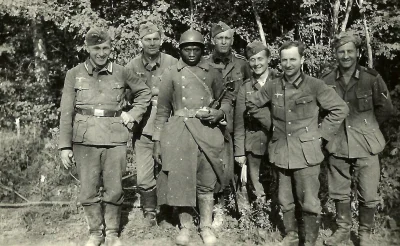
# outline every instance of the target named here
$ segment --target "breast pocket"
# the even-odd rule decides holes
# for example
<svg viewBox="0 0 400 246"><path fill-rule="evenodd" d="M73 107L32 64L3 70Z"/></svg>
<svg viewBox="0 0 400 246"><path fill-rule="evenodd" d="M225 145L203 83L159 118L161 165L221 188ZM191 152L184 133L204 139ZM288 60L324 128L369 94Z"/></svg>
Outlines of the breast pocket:
<svg viewBox="0 0 400 246"><path fill-rule="evenodd" d="M295 100L296 109L295 109L299 119L309 118L314 116L314 111L315 107L314 98L311 96L305 96L307 97L302 97Z"/></svg>
<svg viewBox="0 0 400 246"><path fill-rule="evenodd" d="M362 90L357 90L356 93L358 107L358 111L361 112L372 110L373 106L372 95L372 90L360 91Z"/></svg>
<svg viewBox="0 0 400 246"><path fill-rule="evenodd" d="M75 84L74 87L74 88L76 92L76 100L78 104L86 102L92 99L92 93L90 89L90 85L89 81L85 81L81 79L78 79Z"/></svg>
<svg viewBox="0 0 400 246"><path fill-rule="evenodd" d="M121 101L124 97L124 91L125 87L123 83L121 82L116 82L113 84L112 85L111 100L115 102L121 102Z"/></svg>

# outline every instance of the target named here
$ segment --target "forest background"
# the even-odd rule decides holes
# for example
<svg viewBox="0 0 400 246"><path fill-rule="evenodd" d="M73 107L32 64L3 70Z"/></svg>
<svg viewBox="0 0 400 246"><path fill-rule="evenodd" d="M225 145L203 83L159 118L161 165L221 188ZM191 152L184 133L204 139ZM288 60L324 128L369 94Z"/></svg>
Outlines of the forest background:
<svg viewBox="0 0 400 246"><path fill-rule="evenodd" d="M78 184L73 173L63 172L59 160L57 148L59 105L66 71L86 59L87 55L84 49L84 35L91 26L101 26L109 28L113 41L112 59L123 66L140 52L138 44L138 28L141 22L153 21L163 29L164 36L163 51L178 58L178 41L181 33L191 26L203 33L206 39L206 53L213 49L210 40L210 28L212 23L223 21L236 30L233 48L236 53L243 55L247 43L256 39L264 41L272 51L271 67L279 69L278 48L284 40L302 40L307 45L304 72L318 77L325 71L335 66L331 45L334 37L342 31L350 31L360 36L363 41L360 58L360 64L376 69L382 76L387 84L395 107L400 110L400 0L228 0L224 1L210 0L135 0L0 0L0 204L30 203L48 201L71 201L76 198ZM397 228L392 222L399 221L399 213L394 209L400 205L400 158L396 146L400 146L400 117L394 117L382 126L388 145L381 155L381 183L379 190L381 201L379 205L379 223ZM324 204L329 204L325 185L319 194ZM130 152L130 162L135 163Z"/></svg>

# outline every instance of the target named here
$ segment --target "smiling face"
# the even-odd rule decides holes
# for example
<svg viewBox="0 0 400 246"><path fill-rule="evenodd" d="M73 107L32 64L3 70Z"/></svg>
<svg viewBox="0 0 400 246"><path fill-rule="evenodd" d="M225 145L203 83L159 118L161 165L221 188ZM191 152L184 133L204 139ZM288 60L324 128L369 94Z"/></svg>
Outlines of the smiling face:
<svg viewBox="0 0 400 246"><path fill-rule="evenodd" d="M105 43L89 46L87 46L87 50L89 54L90 58L95 65L101 67L105 65L106 65L109 56L111 52L111 41L110 41L103 42Z"/></svg>
<svg viewBox="0 0 400 246"><path fill-rule="evenodd" d="M282 69L283 69L284 73L287 78L291 78L297 76L300 72L301 67L304 62L304 57L300 55L298 48L299 47L289 47L289 48L281 50L281 57L280 57Z"/></svg>
<svg viewBox="0 0 400 246"><path fill-rule="evenodd" d="M231 47L233 43L233 32L232 30L229 30L219 33L212 39L213 43L215 46L214 48L217 53L224 54L228 53L231 49Z"/></svg>
<svg viewBox="0 0 400 246"><path fill-rule="evenodd" d="M336 49L336 57L341 68L348 69L354 66L356 66L355 65L357 61L357 57L359 56L359 52L356 46L353 42L349 42L341 46Z"/></svg>
<svg viewBox="0 0 400 246"><path fill-rule="evenodd" d="M267 54L266 50L262 50L262 51L252 56L248 59L250 67L255 75L260 75L264 73L268 68L268 64L270 60L270 59L267 55Z"/></svg>
<svg viewBox="0 0 400 246"><path fill-rule="evenodd" d="M162 40L161 42L161 37L159 32L154 32L156 33L149 34L144 36L141 40L141 44L143 48L143 52L148 55L151 56L158 54L161 46Z"/></svg>
<svg viewBox="0 0 400 246"><path fill-rule="evenodd" d="M201 58L202 54L202 49L200 45L195 43L187 43L189 44L185 45L181 48L181 56L183 61L190 66L193 66L197 65Z"/></svg>

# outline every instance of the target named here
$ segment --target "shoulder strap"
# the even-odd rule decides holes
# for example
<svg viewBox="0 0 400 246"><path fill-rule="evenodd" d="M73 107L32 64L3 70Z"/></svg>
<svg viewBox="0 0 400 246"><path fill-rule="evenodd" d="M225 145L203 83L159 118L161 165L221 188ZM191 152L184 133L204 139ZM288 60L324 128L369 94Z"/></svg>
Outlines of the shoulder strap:
<svg viewBox="0 0 400 246"><path fill-rule="evenodd" d="M209 94L210 98L210 104L213 100L213 94L208 86L194 73L187 67L183 68L185 69L195 76L195 77L200 84L204 87L207 93Z"/></svg>

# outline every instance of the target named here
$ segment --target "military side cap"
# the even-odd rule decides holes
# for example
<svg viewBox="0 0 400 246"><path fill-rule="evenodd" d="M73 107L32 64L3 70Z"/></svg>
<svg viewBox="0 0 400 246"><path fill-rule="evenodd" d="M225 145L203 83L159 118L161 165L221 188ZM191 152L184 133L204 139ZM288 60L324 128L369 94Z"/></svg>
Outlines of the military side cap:
<svg viewBox="0 0 400 246"><path fill-rule="evenodd" d="M264 50L265 50L269 49L260 41L253 41L253 42L247 45L246 50L246 54L247 58L249 58L254 55Z"/></svg>
<svg viewBox="0 0 400 246"><path fill-rule="evenodd" d="M85 38L86 45L90 46L95 45L101 44L107 41L111 40L111 38L107 31L104 29L98 27L94 27L89 30L86 35Z"/></svg>
<svg viewBox="0 0 400 246"><path fill-rule="evenodd" d="M333 43L335 49L336 49L345 44L351 42L353 42L357 48L359 46L360 42L359 38L352 34L343 32L336 36Z"/></svg>
<svg viewBox="0 0 400 246"><path fill-rule="evenodd" d="M219 21L221 22L217 22L219 23L213 25L211 29L211 37L213 38L218 34L222 32L224 32L231 29L226 23Z"/></svg>
<svg viewBox="0 0 400 246"><path fill-rule="evenodd" d="M140 38L142 38L147 35L155 33L160 31L158 27L154 24L151 22L146 22L148 23L141 24L139 28L139 34Z"/></svg>

